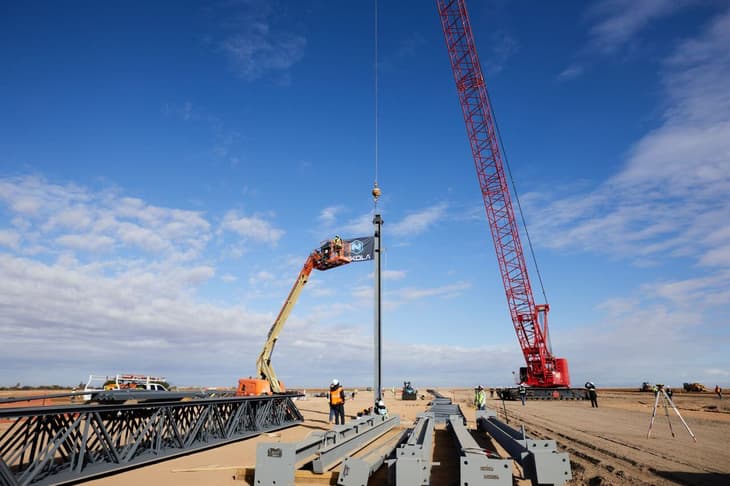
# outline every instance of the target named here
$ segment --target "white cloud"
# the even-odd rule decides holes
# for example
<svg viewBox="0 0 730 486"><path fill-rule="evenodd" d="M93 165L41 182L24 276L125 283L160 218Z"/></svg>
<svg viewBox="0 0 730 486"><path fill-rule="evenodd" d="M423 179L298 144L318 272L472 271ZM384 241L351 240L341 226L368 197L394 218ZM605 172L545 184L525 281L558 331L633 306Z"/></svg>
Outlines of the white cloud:
<svg viewBox="0 0 730 486"><path fill-rule="evenodd" d="M582 65L574 63L563 70L558 76L558 80L563 81L574 79L582 75L585 69Z"/></svg>
<svg viewBox="0 0 730 486"><path fill-rule="evenodd" d="M384 270L382 273L382 278L385 280L401 280L406 277L406 271L398 270Z"/></svg>
<svg viewBox="0 0 730 486"><path fill-rule="evenodd" d="M272 273L262 270L250 276L249 281L250 285L260 285L266 282L273 281L275 277Z"/></svg>
<svg viewBox="0 0 730 486"><path fill-rule="evenodd" d="M629 0L604 0L591 7L589 16L598 20L591 29L592 42L597 49L606 52L612 52L631 40L635 35L648 25L651 21L676 12L694 2L690 0L644 0L640 2Z"/></svg>
<svg viewBox="0 0 730 486"><path fill-rule="evenodd" d="M730 196L730 95L727 89L730 69L730 11L715 18L700 36L680 44L666 62L662 80L666 89L666 107L661 125L648 133L634 145L622 170L592 191L555 200L534 193L527 198L534 229L541 234L536 240L557 248L578 247L642 261L675 257L693 257L700 265L730 267Z"/></svg>
<svg viewBox="0 0 730 486"><path fill-rule="evenodd" d="M155 253L164 252L172 257L189 258L203 250L210 238L210 225L199 212L165 208L148 204L139 199L120 196L117 192L110 190L95 192L73 184L62 185L51 183L38 176L0 178L0 204L4 203L10 212L11 222L24 241L22 251L27 255L34 248L40 251L59 252L59 248L96 251L117 246L128 250Z"/></svg>
<svg viewBox="0 0 730 486"><path fill-rule="evenodd" d="M423 233L428 230L431 226L438 222L445 216L447 207L446 203L441 203L408 215L400 221L393 224L390 229L391 233L397 236L415 236Z"/></svg>
<svg viewBox="0 0 730 486"><path fill-rule="evenodd" d="M458 282L456 283L438 287L426 288L408 288L400 289L394 292L399 298L407 301L433 297L451 298L459 295L465 290L471 288L471 284L467 282Z"/></svg>
<svg viewBox="0 0 730 486"><path fill-rule="evenodd" d="M322 209L318 218L320 222L326 225L331 225L335 222L337 215L343 211L343 206L330 206Z"/></svg>
<svg viewBox="0 0 730 486"><path fill-rule="evenodd" d="M727 89L730 69L730 10L713 19L700 35L679 44L664 64L662 79L666 90L665 111L661 123L632 146L622 171L590 191L555 200L536 194L527 199L533 227L540 234L534 239L556 248L589 250L631 260L638 265L652 264L660 268L662 277L629 290L631 297L609 299L599 306L597 315L579 328L566 331L553 328L553 341L561 343L558 353L571 357L571 367L585 375L572 374L574 381L593 378L607 385L623 385L627 377L679 386L684 381L714 380L712 371L727 363L722 344L728 342L727 314L730 303L730 151L730 96ZM685 259L695 262L695 267L686 272Z"/></svg>
<svg viewBox="0 0 730 486"><path fill-rule="evenodd" d="M306 38L299 34L278 29L272 23L277 20L277 14L271 5L264 2L246 2L242 9L238 9L234 12L226 12L225 15L235 18L235 31L220 43L220 48L226 55L237 73L246 81L253 81L271 73L282 75L286 78L291 67L302 59L307 42ZM229 23L229 18L224 20Z"/></svg>
<svg viewBox="0 0 730 486"><path fill-rule="evenodd" d="M21 239L20 233L17 231L9 229L0 230L0 245L13 249L18 250Z"/></svg>
<svg viewBox="0 0 730 486"><path fill-rule="evenodd" d="M276 243L285 234L284 230L276 228L270 223L256 216L241 216L234 210L230 210L224 217L221 228L226 230L234 232L245 238L249 238L255 241L263 243Z"/></svg>
<svg viewBox="0 0 730 486"><path fill-rule="evenodd" d="M109 236L99 235L94 235L67 234L60 236L55 240L59 245L79 250L94 251L110 250L114 247L115 240Z"/></svg>
<svg viewBox="0 0 730 486"><path fill-rule="evenodd" d="M484 69L486 75L495 75L502 71L508 60L519 51L519 42L513 36L502 30L496 30L490 36L489 49L484 59Z"/></svg>
<svg viewBox="0 0 730 486"><path fill-rule="evenodd" d="M365 213L349 221L343 225L342 230L343 235L352 235L361 236L373 234L374 229L373 222L373 213Z"/></svg>
<svg viewBox="0 0 730 486"><path fill-rule="evenodd" d="M558 81L566 81L579 77L593 61L587 57L592 56L597 52L607 55L615 54L628 46L633 47L638 44L641 32L647 29L650 24L664 17L669 16L697 3L697 0L645 0L638 2L631 0L603 0L589 6L586 17L591 23L588 43L579 55L581 62L573 62L557 76Z"/></svg>

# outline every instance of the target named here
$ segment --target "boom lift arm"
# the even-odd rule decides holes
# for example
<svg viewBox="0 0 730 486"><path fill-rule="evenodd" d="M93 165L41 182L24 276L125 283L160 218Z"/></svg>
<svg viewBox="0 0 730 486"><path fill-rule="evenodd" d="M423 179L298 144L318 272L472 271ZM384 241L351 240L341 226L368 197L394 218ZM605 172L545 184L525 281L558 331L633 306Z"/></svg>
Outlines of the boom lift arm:
<svg viewBox="0 0 730 486"><path fill-rule="evenodd" d="M513 209L494 117L464 0L436 0L459 98L498 261L512 320L527 366L521 370L521 380L531 386L544 387L569 387L569 378L567 360L553 356L549 346L547 317L549 304L535 304Z"/></svg>
<svg viewBox="0 0 730 486"><path fill-rule="evenodd" d="M269 331L265 344L257 360L257 373L261 381L267 381L271 392L280 393L284 391L283 387L276 374L271 363L271 357L277 340L313 269L323 271L350 263L352 260L350 254L350 243L337 237L325 242L308 256L278 315ZM239 392L241 383L247 380L239 380Z"/></svg>

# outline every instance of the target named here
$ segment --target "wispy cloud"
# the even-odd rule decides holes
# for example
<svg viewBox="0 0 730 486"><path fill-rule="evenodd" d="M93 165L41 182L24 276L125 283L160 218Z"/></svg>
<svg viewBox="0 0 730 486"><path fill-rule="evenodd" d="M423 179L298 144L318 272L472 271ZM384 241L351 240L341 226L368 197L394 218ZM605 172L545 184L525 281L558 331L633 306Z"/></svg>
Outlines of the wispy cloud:
<svg viewBox="0 0 730 486"><path fill-rule="evenodd" d="M461 295L466 291L472 287L471 283L463 281L457 282L436 287L413 287L413 286L390 290L385 298L384 307L388 310L393 310L407 304L424 299L452 299ZM363 289L362 298L372 298L372 291L367 292Z"/></svg>
<svg viewBox="0 0 730 486"><path fill-rule="evenodd" d="M628 0L604 0L591 7L588 16L597 22L590 28L591 41L592 45L599 50L606 53L613 52L628 42L652 21L676 12L695 2L691 0L646 0L639 2Z"/></svg>
<svg viewBox="0 0 730 486"><path fill-rule="evenodd" d="M497 30L491 34L490 39L489 48L483 61L485 71L487 75L495 75L501 72L509 60L519 51L520 45L516 38L502 30Z"/></svg>
<svg viewBox="0 0 730 486"><path fill-rule="evenodd" d="M401 280L405 278L407 273L406 271L398 270L384 270L382 273L382 278L386 280Z"/></svg>
<svg viewBox="0 0 730 486"><path fill-rule="evenodd" d="M224 217L221 227L224 230L231 231L245 238L248 238L257 242L266 243L276 243L284 235L285 231L275 227L269 222L257 216L247 216L239 215L237 211L231 209Z"/></svg>
<svg viewBox="0 0 730 486"><path fill-rule="evenodd" d="M730 266L730 223L726 215L730 213L730 96L727 87L730 70L730 10L716 17L699 37L681 43L664 63L663 81L666 91L664 119L660 126L646 134L631 148L623 170L590 192L550 201L541 196L529 201L536 228L544 234L539 239L559 248L576 246L641 261L671 257L692 257L702 266Z"/></svg>
<svg viewBox="0 0 730 486"><path fill-rule="evenodd" d="M390 230L395 236L415 236L424 233L429 228L444 217L448 206L444 203L439 204L426 208L408 215L401 220L393 224Z"/></svg>
<svg viewBox="0 0 730 486"><path fill-rule="evenodd" d="M278 28L274 25L276 17L273 3L257 1L246 1L229 7L224 14L236 19L236 23L225 22L230 26L235 25L232 33L220 42L220 49L225 53L238 75L246 81L252 81L273 73L279 76L280 81L288 82L289 69L303 58L307 42L303 35Z"/></svg>
<svg viewBox="0 0 730 486"><path fill-rule="evenodd" d="M563 70L558 76L558 80L563 81L574 79L582 75L585 69L581 64L573 63Z"/></svg>
<svg viewBox="0 0 730 486"><path fill-rule="evenodd" d="M664 17L667 17L697 3L697 0L648 0L637 2L630 0L603 0L590 6L587 11L586 18L590 23L588 43L582 50L576 54L577 59L560 72L557 77L557 81L568 81L580 77L594 61L595 54L611 55L616 54L627 46L636 44L640 38L640 34L653 23Z"/></svg>
<svg viewBox="0 0 730 486"><path fill-rule="evenodd" d="M344 206L330 206L323 209L318 217L319 221L326 225L332 225L335 221L338 214L344 210Z"/></svg>
<svg viewBox="0 0 730 486"><path fill-rule="evenodd" d="M688 275L658 278L632 289L630 297L609 299L598 307L596 316L580 329L561 335L559 330L553 330L553 339L561 344L561 353L578 356L571 364L607 384L618 384L612 376L635 376L637 368L650 380L667 382L676 386L682 381L712 380L710 370L727 361L716 342L728 340L726 316L730 305L730 184L730 96L726 87L730 72L730 10L716 16L697 37L680 43L663 64L662 80L666 91L663 121L631 147L622 170L592 190L556 200L542 194L528 199L533 229L540 233L535 239L556 248L585 250L631 261L638 265L654 265L672 275L671 265L687 260L695 262ZM669 374L668 356L693 356L692 376ZM597 363L614 362L609 374ZM589 357L580 351L587 347L595 351Z"/></svg>

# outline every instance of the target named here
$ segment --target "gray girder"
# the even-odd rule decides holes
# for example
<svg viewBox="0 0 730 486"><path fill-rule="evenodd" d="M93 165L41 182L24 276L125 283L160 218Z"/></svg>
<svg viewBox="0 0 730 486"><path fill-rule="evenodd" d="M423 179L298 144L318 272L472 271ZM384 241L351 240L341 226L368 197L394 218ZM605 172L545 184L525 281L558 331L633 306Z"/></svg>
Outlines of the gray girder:
<svg viewBox="0 0 730 486"><path fill-rule="evenodd" d="M541 440L531 439L521 432L499 421L495 412L488 410L476 412L477 426L480 430L486 432L500 444L523 468L525 476L531 480L535 485L562 485L572 478L569 454L557 451L557 444L555 440Z"/></svg>
<svg viewBox="0 0 730 486"><path fill-rule="evenodd" d="M342 464L337 484L343 486L363 486L368 484L369 479L383 464L388 456L391 456L395 448L404 438L407 432L403 432L395 435L375 450L361 457L346 457Z"/></svg>
<svg viewBox="0 0 730 486"><path fill-rule="evenodd" d="M460 455L460 485L479 485L512 486L512 461L508 459L490 458L485 450L480 447L464 425L464 418L460 415L449 416L448 425L455 438Z"/></svg>
<svg viewBox="0 0 730 486"><path fill-rule="evenodd" d="M430 479L434 424L435 420L432 413L426 413L418 416L416 421L407 441L399 446L396 452L395 475L397 485L430 485Z"/></svg>
<svg viewBox="0 0 730 486"><path fill-rule="evenodd" d="M257 445L255 480L256 486L294 486L295 470L311 461L313 471L319 474L323 473L344 459L347 455L360 449L400 423L398 416L388 418L377 415L368 415L342 425L337 425L327 432L314 432L302 441L294 443L261 443Z"/></svg>
<svg viewBox="0 0 730 486"><path fill-rule="evenodd" d="M304 419L292 400L295 394L257 397L231 397L178 402L149 403L128 405L73 405L49 407L29 407L0 410L0 420L11 420L11 426L0 435L0 486L64 484L221 445L301 423ZM7 470L12 475L13 481L7 479Z"/></svg>

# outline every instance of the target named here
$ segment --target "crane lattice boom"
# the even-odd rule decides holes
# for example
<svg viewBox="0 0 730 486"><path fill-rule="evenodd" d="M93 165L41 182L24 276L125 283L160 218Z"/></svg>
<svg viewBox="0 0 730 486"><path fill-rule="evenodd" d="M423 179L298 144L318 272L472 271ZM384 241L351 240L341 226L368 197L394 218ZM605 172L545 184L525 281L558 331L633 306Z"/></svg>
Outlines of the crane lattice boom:
<svg viewBox="0 0 730 486"><path fill-rule="evenodd" d="M468 136L499 265L513 324L527 364L527 384L533 386L568 386L567 361L553 357L547 345L547 314L550 306L535 304L511 200L492 109L483 74L479 61L472 31L464 0L436 0Z"/></svg>

